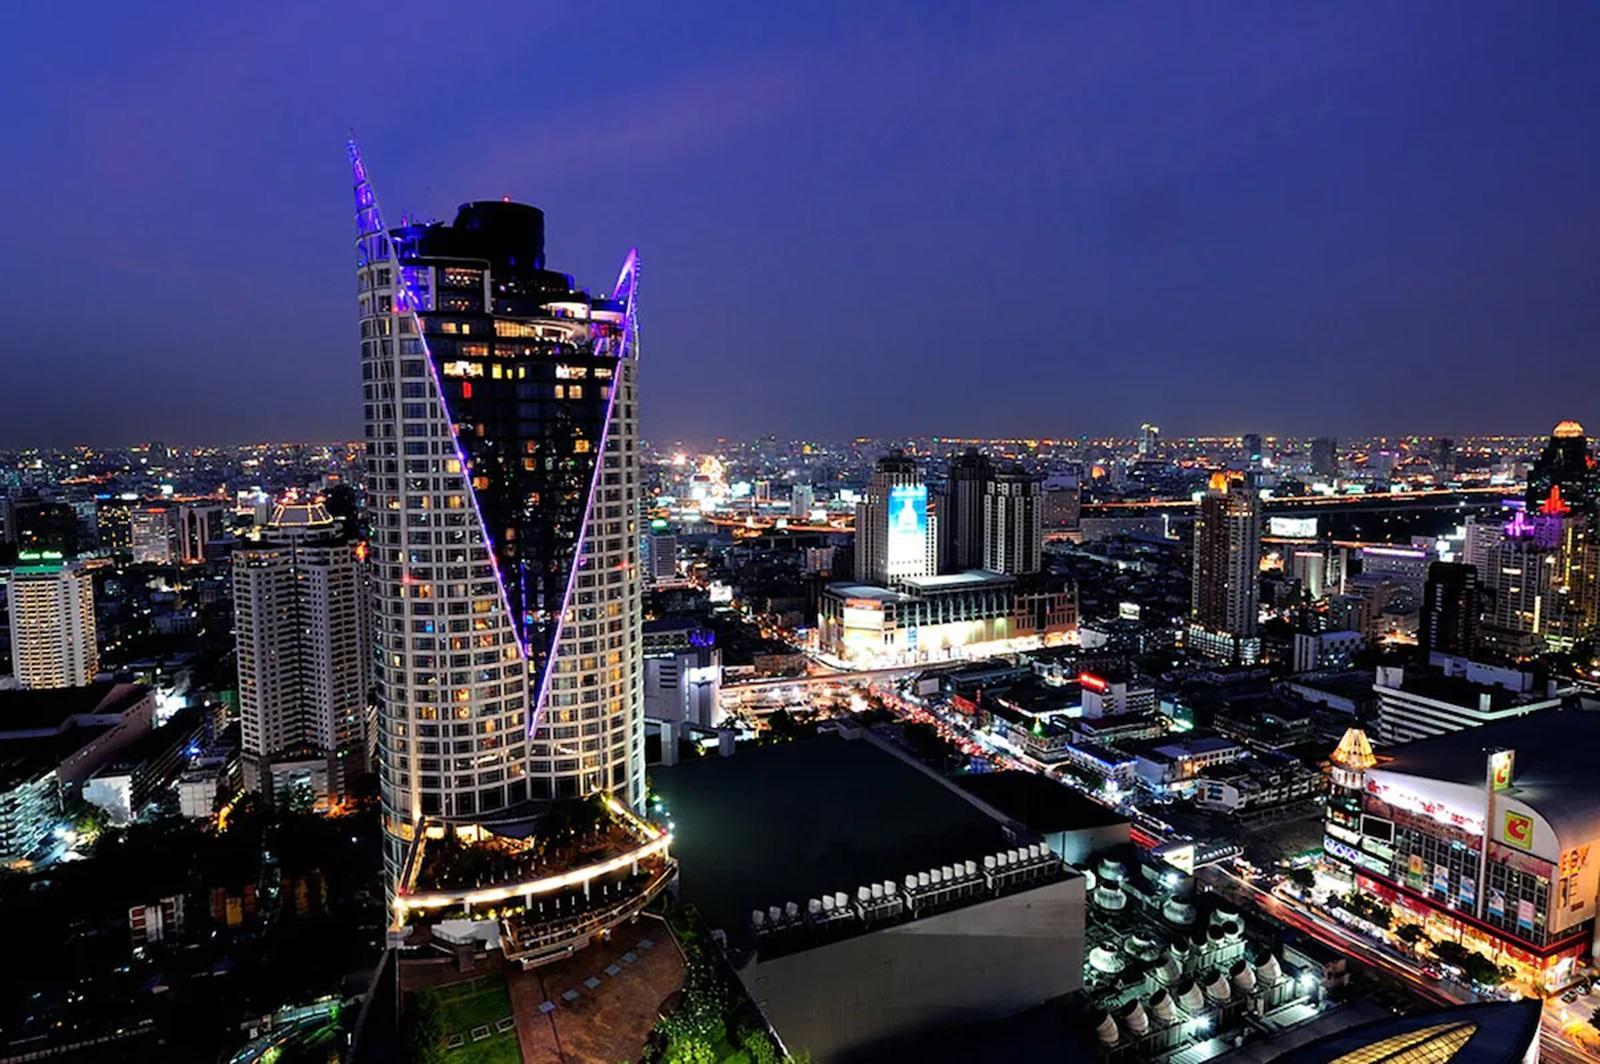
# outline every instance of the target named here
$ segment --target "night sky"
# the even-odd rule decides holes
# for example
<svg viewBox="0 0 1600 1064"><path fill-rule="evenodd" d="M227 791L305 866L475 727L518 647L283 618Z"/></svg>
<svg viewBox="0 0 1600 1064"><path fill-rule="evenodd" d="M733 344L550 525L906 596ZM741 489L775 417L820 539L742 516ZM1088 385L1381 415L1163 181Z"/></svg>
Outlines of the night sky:
<svg viewBox="0 0 1600 1064"><path fill-rule="evenodd" d="M1561 415L1600 422L1600 6L1582 2L1067 4L665 3L505 5L10 3L0 55L0 201L5 211L0 446L163 439L178 442L353 438L361 431L347 134L359 135L387 214L450 218L461 200L509 195L546 209L550 263L594 287L609 286L629 245L642 250L643 430L657 440L775 432L781 435L1131 433L1146 419L1173 433L1543 431Z"/></svg>

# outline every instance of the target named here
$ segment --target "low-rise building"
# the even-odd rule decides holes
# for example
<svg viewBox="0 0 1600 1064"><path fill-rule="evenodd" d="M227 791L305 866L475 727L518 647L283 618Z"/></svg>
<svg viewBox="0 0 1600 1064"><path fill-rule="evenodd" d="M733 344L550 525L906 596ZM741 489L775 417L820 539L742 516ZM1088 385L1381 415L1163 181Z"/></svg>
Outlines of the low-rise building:
<svg viewBox="0 0 1600 1064"><path fill-rule="evenodd" d="M1225 813L1241 819L1263 819L1292 812L1314 801L1325 788L1325 780L1321 773L1288 756L1278 755L1250 755L1234 761L1205 768L1195 782L1195 801L1200 808Z"/></svg>
<svg viewBox="0 0 1600 1064"><path fill-rule="evenodd" d="M1363 633L1354 631L1326 631L1314 633L1295 632L1293 646L1293 672L1299 673L1348 668L1358 653L1366 647L1367 639Z"/></svg>
<svg viewBox="0 0 1600 1064"><path fill-rule="evenodd" d="M86 779L151 730L155 701L149 689L133 684L98 683L72 688L0 691L0 863L23 860L37 853L61 818L64 800L77 798Z"/></svg>
<svg viewBox="0 0 1600 1064"><path fill-rule="evenodd" d="M1435 654L1431 666L1379 666L1373 687L1378 703L1377 737L1382 743L1395 744L1498 722L1560 706L1563 697L1554 683L1535 674Z"/></svg>
<svg viewBox="0 0 1600 1064"><path fill-rule="evenodd" d="M1194 794L1197 778L1207 769L1237 761L1247 753L1245 747L1233 740L1220 735L1192 731L1182 736L1162 740L1139 751L1136 757L1136 774L1139 783L1160 797L1185 797Z"/></svg>

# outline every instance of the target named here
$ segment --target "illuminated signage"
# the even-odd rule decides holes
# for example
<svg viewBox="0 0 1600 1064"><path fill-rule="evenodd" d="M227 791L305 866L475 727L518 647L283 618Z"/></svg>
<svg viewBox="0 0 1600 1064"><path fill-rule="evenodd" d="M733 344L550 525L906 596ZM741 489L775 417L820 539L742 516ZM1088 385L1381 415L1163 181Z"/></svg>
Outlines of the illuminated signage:
<svg viewBox="0 0 1600 1064"><path fill-rule="evenodd" d="M882 608L870 608L846 607L843 612L842 619L844 627L862 629L880 629L884 626L885 618Z"/></svg>
<svg viewBox="0 0 1600 1064"><path fill-rule="evenodd" d="M1455 827L1473 834L1483 834L1483 822L1480 817L1464 812L1440 799L1444 796L1435 797L1420 793L1419 780L1404 787L1369 775L1366 785L1366 791L1388 804L1412 813L1424 816L1444 825Z"/></svg>
<svg viewBox="0 0 1600 1064"><path fill-rule="evenodd" d="M925 558L927 530L927 489L925 485L901 485L890 488L887 545L887 562L891 569L916 566Z"/></svg>
<svg viewBox="0 0 1600 1064"><path fill-rule="evenodd" d="M1163 850L1161 857L1165 862L1187 874L1193 874L1195 866L1195 846L1191 843L1185 843Z"/></svg>
<svg viewBox="0 0 1600 1064"><path fill-rule="evenodd" d="M1505 810L1501 838L1503 842L1524 850L1531 850L1533 841L1534 825L1531 817L1511 810Z"/></svg>
<svg viewBox="0 0 1600 1064"><path fill-rule="evenodd" d="M1318 517L1282 517L1274 516L1268 518L1269 534L1273 537L1315 539L1318 534Z"/></svg>
<svg viewBox="0 0 1600 1064"><path fill-rule="evenodd" d="M1514 751L1507 749L1493 752L1489 758L1489 771L1491 790L1498 791L1507 789L1511 786L1514 766Z"/></svg>
<svg viewBox="0 0 1600 1064"><path fill-rule="evenodd" d="M1099 692L1105 692L1108 687L1107 681L1089 672L1080 672L1077 678L1079 683L1083 686Z"/></svg>

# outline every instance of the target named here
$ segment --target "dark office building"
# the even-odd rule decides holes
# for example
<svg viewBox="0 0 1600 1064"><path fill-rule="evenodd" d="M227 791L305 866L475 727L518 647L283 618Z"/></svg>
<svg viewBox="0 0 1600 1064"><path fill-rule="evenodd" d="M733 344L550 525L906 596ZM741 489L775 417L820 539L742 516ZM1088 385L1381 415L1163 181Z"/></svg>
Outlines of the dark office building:
<svg viewBox="0 0 1600 1064"><path fill-rule="evenodd" d="M1436 475L1450 475L1454 473L1456 468L1455 443L1452 438L1442 437L1435 440L1434 451L1434 466Z"/></svg>
<svg viewBox="0 0 1600 1064"><path fill-rule="evenodd" d="M988 484L995 474L989 457L970 447L966 452L951 459L949 468L946 510L940 520L948 523L948 554L941 565L945 572L954 572L981 568L985 565L984 514L984 499Z"/></svg>
<svg viewBox="0 0 1600 1064"><path fill-rule="evenodd" d="M1329 438L1317 438L1312 441L1311 448L1311 469L1314 474L1322 476L1334 476L1337 472L1337 445L1336 440Z"/></svg>
<svg viewBox="0 0 1600 1064"><path fill-rule="evenodd" d="M1588 512L1600 504L1600 478L1582 425L1576 421L1564 420L1557 424L1541 453L1529 471L1526 500L1530 509L1541 506L1548 500L1553 490L1558 489L1560 500L1576 512Z"/></svg>
<svg viewBox="0 0 1600 1064"><path fill-rule="evenodd" d="M1451 562L1434 562L1430 565L1424 588L1423 604L1418 627L1420 657L1424 660L1433 652L1471 656L1476 649L1479 612L1478 575L1476 566Z"/></svg>
<svg viewBox="0 0 1600 1064"><path fill-rule="evenodd" d="M1263 440L1260 434L1248 433L1242 436L1242 449L1246 460L1253 464L1259 464L1263 456Z"/></svg>
<svg viewBox="0 0 1600 1064"><path fill-rule="evenodd" d="M77 511L68 503L39 500L17 501L14 508L17 547L19 551L42 551L57 552L69 557L75 555L79 549Z"/></svg>

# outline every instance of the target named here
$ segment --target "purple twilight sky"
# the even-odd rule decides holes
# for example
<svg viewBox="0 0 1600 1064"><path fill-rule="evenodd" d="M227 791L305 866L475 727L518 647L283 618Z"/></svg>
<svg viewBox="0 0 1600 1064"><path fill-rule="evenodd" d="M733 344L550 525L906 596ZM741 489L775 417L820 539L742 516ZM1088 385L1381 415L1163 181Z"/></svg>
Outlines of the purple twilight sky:
<svg viewBox="0 0 1600 1064"><path fill-rule="evenodd" d="M1600 8L1591 3L1252 3L360 4L22 3L10 7L0 80L5 227L2 445L356 437L360 433L351 208L343 140L357 131L387 213L449 218L460 200L508 195L546 209L550 264L603 287L631 244L642 250L644 432L657 439L744 435L1129 433L1148 418L1172 432L1542 431L1560 415L1594 420L1600 362Z"/></svg>

